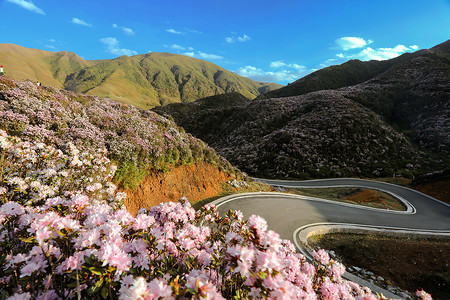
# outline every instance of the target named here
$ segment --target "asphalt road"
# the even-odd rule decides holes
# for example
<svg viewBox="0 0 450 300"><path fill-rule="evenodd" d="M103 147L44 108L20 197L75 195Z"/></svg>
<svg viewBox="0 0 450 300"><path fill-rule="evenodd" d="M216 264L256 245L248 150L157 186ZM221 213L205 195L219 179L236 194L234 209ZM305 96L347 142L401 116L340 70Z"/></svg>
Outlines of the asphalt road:
<svg viewBox="0 0 450 300"><path fill-rule="evenodd" d="M450 234L450 205L446 204L426 195L414 190L392 184L358 179L333 179L302 181L260 180L274 186L297 187L329 187L346 186L371 188L387 192L405 201L408 210L403 212L365 207L337 202L279 193L251 193L235 195L217 200L215 204L219 206L219 211L224 212L230 209L242 211L245 217L255 214L262 216L267 220L270 229L274 230L280 234L282 238L293 240L293 234L298 228L317 223L335 223L356 224L411 229L417 231L430 231Z"/></svg>
<svg viewBox="0 0 450 300"><path fill-rule="evenodd" d="M242 211L246 218L253 214L259 215L265 218L268 224L269 228L279 233L282 238L291 240L301 252L311 259L307 249L303 246L306 240L305 235L310 230L314 230L322 225L328 226L332 224L347 228L363 228L367 230L381 229L384 233L392 231L412 233L442 234L450 237L450 205L447 204L414 190L391 184L374 181L355 179L333 179L302 181L286 181L258 179L273 186L292 187L359 187L375 189L386 192L396 197L405 204L405 211L396 211L372 208L333 201L281 193L250 193L233 195L219 199L213 202L218 206L220 212L225 212L230 209ZM374 292L381 293L389 298L398 298L398 296L371 283L346 272L344 277L363 286L368 286Z"/></svg>

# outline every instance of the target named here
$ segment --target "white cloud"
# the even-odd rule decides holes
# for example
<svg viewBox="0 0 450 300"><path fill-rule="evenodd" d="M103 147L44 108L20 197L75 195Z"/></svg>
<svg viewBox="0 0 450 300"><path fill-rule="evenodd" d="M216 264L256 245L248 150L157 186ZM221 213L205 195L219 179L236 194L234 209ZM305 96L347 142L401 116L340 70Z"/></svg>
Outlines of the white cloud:
<svg viewBox="0 0 450 300"><path fill-rule="evenodd" d="M240 42L244 42L250 40L251 38L245 34L242 35L244 36L239 37L238 35L237 40Z"/></svg>
<svg viewBox="0 0 450 300"><path fill-rule="evenodd" d="M166 33L167 32L174 34L182 34L182 32L174 30L175 29L166 29Z"/></svg>
<svg viewBox="0 0 450 300"><path fill-rule="evenodd" d="M228 43L233 43L237 41L239 42L243 42L247 41L251 39L248 35L244 34L241 36L236 36L234 35L230 37L226 37L225 40Z"/></svg>
<svg viewBox="0 0 450 300"><path fill-rule="evenodd" d="M199 51L197 51L197 55L201 58L206 59L223 59L223 57L218 55L213 54L209 54Z"/></svg>
<svg viewBox="0 0 450 300"><path fill-rule="evenodd" d="M36 6L32 1L20 0L7 0L8 2L16 4L27 10L44 15L45 15L45 12L41 9Z"/></svg>
<svg viewBox="0 0 450 300"><path fill-rule="evenodd" d="M130 36L134 36L135 34L134 30L130 28L121 26L120 28L125 34ZM116 29L117 28L119 28L119 26L115 23L111 26Z"/></svg>
<svg viewBox="0 0 450 300"><path fill-rule="evenodd" d="M52 38L53 39L48 39L48 40L44 42L46 42L45 47L46 47L52 50L56 50L57 48L55 44L57 44L57 41L56 40Z"/></svg>
<svg viewBox="0 0 450 300"><path fill-rule="evenodd" d="M299 70L302 70L307 68L304 66L293 63L288 64L282 61L275 61L270 63L270 67L275 68L279 68L283 67L288 68Z"/></svg>
<svg viewBox="0 0 450 300"><path fill-rule="evenodd" d="M203 32L197 30L186 28L185 29L186 31L190 33L203 34Z"/></svg>
<svg viewBox="0 0 450 300"><path fill-rule="evenodd" d="M185 51L185 50L189 51L193 51L195 49L192 47L185 47L177 44L173 44L171 45L162 45L166 48L168 48L179 51Z"/></svg>
<svg viewBox="0 0 450 300"><path fill-rule="evenodd" d="M181 51L186 50L186 48L182 46L175 44L172 45L168 47L175 50L179 50Z"/></svg>
<svg viewBox="0 0 450 300"><path fill-rule="evenodd" d="M271 71L265 71L259 68L252 66L247 66L237 69L236 73L242 76L250 78L257 81L274 82L286 83L294 81L307 74L309 71L305 69L299 70L280 70L275 72Z"/></svg>
<svg viewBox="0 0 450 300"><path fill-rule="evenodd" d="M374 41L370 40L364 40L363 38L355 37L343 37L336 40L336 44L340 46L340 49L347 52L343 52L337 53L334 58L327 59L327 60L318 65L322 68L330 66L330 65L342 63L350 59L358 59L363 61L372 60L385 60L397 57L407 52L417 51L420 47L416 45L407 46L400 44L394 47L383 47L377 48L367 47ZM362 50L357 48L363 48Z"/></svg>
<svg viewBox="0 0 450 300"><path fill-rule="evenodd" d="M126 35L133 36L135 35L135 31L134 33L133 29L125 27L121 27L122 30Z"/></svg>
<svg viewBox="0 0 450 300"><path fill-rule="evenodd" d="M223 57L215 54L211 54L205 53L201 51L195 51L197 52L190 51L192 52L186 52L182 54L184 55L197 58L198 58L210 60L214 60L223 59Z"/></svg>
<svg viewBox="0 0 450 300"><path fill-rule="evenodd" d="M399 56L407 52L413 52L419 48L416 44L408 47L403 45L398 45L392 48L379 48L375 49L368 47L364 49L358 53L351 55L346 56L346 58L355 59L353 58L359 59L364 61L369 60L385 60L394 58Z"/></svg>
<svg viewBox="0 0 450 300"><path fill-rule="evenodd" d="M359 37L341 37L335 41L338 46L343 50L346 51L352 49L365 47L367 45L372 43L374 41L370 40L367 41Z"/></svg>
<svg viewBox="0 0 450 300"><path fill-rule="evenodd" d="M111 54L120 56L125 55L131 56L139 54L135 51L129 49L119 48L119 41L115 38L111 37L107 37L105 38L101 38L100 41L101 42L107 47L107 52L111 53Z"/></svg>
<svg viewBox="0 0 450 300"><path fill-rule="evenodd" d="M72 18L72 23L79 25L85 26L88 27L92 27L92 25L78 18L74 18L76 17Z"/></svg>

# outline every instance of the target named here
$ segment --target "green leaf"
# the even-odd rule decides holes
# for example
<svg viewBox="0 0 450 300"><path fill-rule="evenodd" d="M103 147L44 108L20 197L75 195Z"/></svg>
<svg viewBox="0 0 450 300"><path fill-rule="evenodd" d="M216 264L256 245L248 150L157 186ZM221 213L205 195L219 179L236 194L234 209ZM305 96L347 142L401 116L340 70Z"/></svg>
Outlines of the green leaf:
<svg viewBox="0 0 450 300"><path fill-rule="evenodd" d="M103 285L103 279L100 279L100 280L96 282L94 286L92 286L88 289L88 293L93 294L97 293L101 288Z"/></svg>
<svg viewBox="0 0 450 300"><path fill-rule="evenodd" d="M101 292L100 292L103 299L107 299L109 292L109 291L107 287L103 287L101 290Z"/></svg>
<svg viewBox="0 0 450 300"><path fill-rule="evenodd" d="M92 253L89 257L86 256L85 258L85 262L90 265L92 265L94 262L95 257Z"/></svg>
<svg viewBox="0 0 450 300"><path fill-rule="evenodd" d="M32 243L34 240L34 236L32 236L28 238L18 238L22 241L28 243Z"/></svg>
<svg viewBox="0 0 450 300"><path fill-rule="evenodd" d="M106 273L106 272L104 268L94 267L90 267L89 269L91 273L94 273L92 274L100 276L102 275Z"/></svg>

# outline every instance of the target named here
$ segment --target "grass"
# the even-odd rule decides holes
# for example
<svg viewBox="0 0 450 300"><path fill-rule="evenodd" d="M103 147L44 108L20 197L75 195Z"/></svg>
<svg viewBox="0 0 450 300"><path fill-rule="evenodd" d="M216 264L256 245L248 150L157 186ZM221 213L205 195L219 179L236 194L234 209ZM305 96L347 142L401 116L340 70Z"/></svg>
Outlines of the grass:
<svg viewBox="0 0 450 300"><path fill-rule="evenodd" d="M418 289L422 288L432 295L434 299L448 299L450 287L450 238L439 238L399 238L376 235L353 234L343 233L334 233L314 236L307 241L313 248L323 248L335 251L347 267L356 266L373 272L377 276L381 276L394 285L413 293Z"/></svg>
<svg viewBox="0 0 450 300"><path fill-rule="evenodd" d="M394 210L405 210L404 205L394 197L386 193L370 189L356 188L299 188L293 189L293 188L286 191L289 193L306 196L313 197L342 202L359 205L369 206L370 207Z"/></svg>
<svg viewBox="0 0 450 300"><path fill-rule="evenodd" d="M0 58L8 76L17 80L24 80L29 79L40 82L45 85L112 99L144 109L176 102L190 102L205 97L228 92L238 92L252 99L259 95L263 91L278 89L281 85L274 83L262 83L237 75L210 62L182 55L166 53L151 53L129 57L125 56L112 59L86 61L72 52L53 52L27 48L12 44L0 44Z"/></svg>

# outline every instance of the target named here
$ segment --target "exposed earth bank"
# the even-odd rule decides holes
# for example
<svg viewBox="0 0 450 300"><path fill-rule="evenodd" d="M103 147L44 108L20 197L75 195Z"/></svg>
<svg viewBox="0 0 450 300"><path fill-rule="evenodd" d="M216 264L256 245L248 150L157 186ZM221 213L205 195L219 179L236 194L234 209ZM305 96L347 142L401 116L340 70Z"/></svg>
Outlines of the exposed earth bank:
<svg viewBox="0 0 450 300"><path fill-rule="evenodd" d="M233 176L222 171L216 166L212 164L203 162L185 166L176 167L169 172L154 172L146 177L142 182L137 189L123 189L127 194L125 201L125 205L128 211L135 215L141 207L148 209L163 202L176 201L182 197L187 197L193 203L203 199L218 196L223 192L224 188L227 184L227 181L235 179Z"/></svg>

